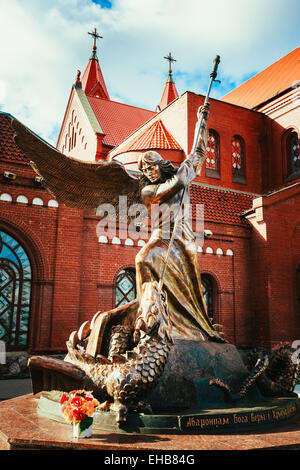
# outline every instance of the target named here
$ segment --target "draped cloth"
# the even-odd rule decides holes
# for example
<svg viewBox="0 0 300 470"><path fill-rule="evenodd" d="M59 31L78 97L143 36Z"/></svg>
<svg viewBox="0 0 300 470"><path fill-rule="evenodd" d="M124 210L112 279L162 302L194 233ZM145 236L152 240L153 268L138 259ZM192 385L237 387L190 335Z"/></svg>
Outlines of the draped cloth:
<svg viewBox="0 0 300 470"><path fill-rule="evenodd" d="M182 211L179 215L176 232L167 262L167 267L163 279L163 285L162 290L167 292L170 318L173 327L172 334L174 338L223 341L215 330L208 316L206 304L204 299L198 260L196 241L188 219ZM144 282L159 281L161 277L176 216L174 208L178 208L184 191L182 203L186 207L190 200L188 185L195 177L194 166L192 160L187 159L181 166L176 174L163 183L146 185L141 192L142 199L150 212L154 205L159 208L156 212L152 210L152 226L154 226L150 239L136 256L137 294L139 300L141 293L141 288Z"/></svg>

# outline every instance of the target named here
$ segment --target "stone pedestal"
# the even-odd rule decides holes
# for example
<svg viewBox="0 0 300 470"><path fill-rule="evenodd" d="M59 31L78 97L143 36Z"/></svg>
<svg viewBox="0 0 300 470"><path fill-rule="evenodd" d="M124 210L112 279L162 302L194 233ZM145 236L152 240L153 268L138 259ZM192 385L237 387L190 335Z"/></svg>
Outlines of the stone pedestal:
<svg viewBox="0 0 300 470"><path fill-rule="evenodd" d="M178 434L137 434L123 434L97 429L94 425L92 439L73 439L71 425L41 416L38 412L38 398L31 395L26 395L0 403L0 450L55 450L59 449L68 450L93 450L106 452L110 457L118 451L126 452L130 455L135 455L133 451L143 451L152 455L158 452L160 459L163 453L171 454L176 450L181 451L186 450L193 456L199 451L196 462L203 461L203 451L212 450L224 451L243 450L285 450L300 449L300 416L295 416L293 422L288 422L283 418L288 415L282 412L286 408L276 408L274 417L281 426L270 430L263 426L256 433L254 425L252 432L245 434L245 428L242 429L242 434L238 435L240 425L234 425L231 432L222 435L211 433L207 436L205 426L201 425L197 430L197 434L190 435ZM192 418L186 423L187 427L191 420L191 428L199 423ZM225 422L222 430L217 421L218 431L223 433L227 426ZM254 415L261 418L263 414L257 410L253 410ZM264 420L258 424L266 424ZM295 404L289 404L290 409Z"/></svg>

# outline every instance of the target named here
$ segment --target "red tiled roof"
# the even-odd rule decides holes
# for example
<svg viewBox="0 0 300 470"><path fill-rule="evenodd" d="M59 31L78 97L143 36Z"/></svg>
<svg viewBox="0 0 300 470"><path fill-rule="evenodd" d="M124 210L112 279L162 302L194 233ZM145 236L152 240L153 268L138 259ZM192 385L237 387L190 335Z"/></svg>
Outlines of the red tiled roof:
<svg viewBox="0 0 300 470"><path fill-rule="evenodd" d="M121 143L132 133L156 114L154 111L144 109L113 101L90 96L87 96L88 100L99 123L105 135L103 143L109 146L115 147Z"/></svg>
<svg viewBox="0 0 300 470"><path fill-rule="evenodd" d="M168 80L165 85L162 96L160 102L158 106L158 110L162 110L167 106L179 96L174 82L172 81L174 80Z"/></svg>
<svg viewBox="0 0 300 470"><path fill-rule="evenodd" d="M128 143L127 147L122 147L122 153L129 151L139 150L156 149L163 149L182 150L180 146L166 128L161 120L158 120L153 123L145 130L138 135L136 139Z"/></svg>
<svg viewBox="0 0 300 470"><path fill-rule="evenodd" d="M257 196L228 190L220 190L206 186L196 184L192 184L190 189L193 218L196 214L194 204L204 204L204 221L243 225L248 222L238 216L251 207L252 207L252 200Z"/></svg>
<svg viewBox="0 0 300 470"><path fill-rule="evenodd" d="M5 159L24 162L28 162L24 154L16 144L13 139L14 135L14 131L11 126L11 122L13 118L11 115L4 113L0 113L0 159Z"/></svg>
<svg viewBox="0 0 300 470"><path fill-rule="evenodd" d="M292 86L296 81L300 81L300 46L294 50L238 87L223 97L222 100L223 101L245 107L250 109L260 104L284 90L285 90Z"/></svg>

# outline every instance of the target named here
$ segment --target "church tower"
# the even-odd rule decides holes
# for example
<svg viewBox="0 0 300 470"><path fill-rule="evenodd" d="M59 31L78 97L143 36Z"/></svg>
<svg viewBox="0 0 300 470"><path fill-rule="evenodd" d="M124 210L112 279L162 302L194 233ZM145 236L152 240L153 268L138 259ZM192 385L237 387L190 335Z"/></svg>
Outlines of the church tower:
<svg viewBox="0 0 300 470"><path fill-rule="evenodd" d="M159 112L161 111L172 102L179 96L172 76L172 62L173 62L177 61L172 56L170 52L169 55L163 58L169 61L169 63L168 78L164 88L162 96L158 105L156 108L156 111Z"/></svg>
<svg viewBox="0 0 300 470"><path fill-rule="evenodd" d="M118 145L134 131L155 115L155 112L111 100L105 83L97 55L97 48L96 41L102 37L97 32L96 27L90 34L93 38L92 53L82 76L78 70L76 80L72 88L57 143L57 148L63 153L72 157L91 162L102 159L106 159L110 150Z"/></svg>
<svg viewBox="0 0 300 470"><path fill-rule="evenodd" d="M82 87L86 95L93 96L105 99L110 99L105 83L101 69L99 63L97 55L97 49L96 40L103 37L97 34L96 27L93 32L87 33L94 37L94 42L93 46L92 53L87 66L81 79Z"/></svg>

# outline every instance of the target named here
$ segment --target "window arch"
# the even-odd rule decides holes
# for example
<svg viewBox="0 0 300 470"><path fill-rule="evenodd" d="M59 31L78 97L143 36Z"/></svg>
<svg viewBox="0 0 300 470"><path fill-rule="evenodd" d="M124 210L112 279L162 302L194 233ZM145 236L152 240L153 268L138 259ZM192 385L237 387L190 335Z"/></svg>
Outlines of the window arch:
<svg viewBox="0 0 300 470"><path fill-rule="evenodd" d="M16 202L21 203L28 204L28 199L27 197L23 195L18 195L20 196L17 196Z"/></svg>
<svg viewBox="0 0 300 470"><path fill-rule="evenodd" d="M286 174L288 181L295 178L300 177L300 167L299 144L299 138L298 134L295 130L291 130L286 136L285 147L286 145Z"/></svg>
<svg viewBox="0 0 300 470"><path fill-rule="evenodd" d="M214 279L210 274L204 273L205 274L201 274L201 279L203 291L203 293L207 308L209 318L215 323L216 321L216 283Z"/></svg>
<svg viewBox="0 0 300 470"><path fill-rule="evenodd" d="M12 201L12 196L10 194L6 193L2 193L0 197L0 200L10 202Z"/></svg>
<svg viewBox="0 0 300 470"><path fill-rule="evenodd" d="M235 135L232 137L231 146L232 170L232 181L239 183L246 183L245 172L245 146L244 141L239 135Z"/></svg>
<svg viewBox="0 0 300 470"><path fill-rule="evenodd" d="M43 206L44 204L43 200L41 198L35 197L32 202L33 205L36 205Z"/></svg>
<svg viewBox="0 0 300 470"><path fill-rule="evenodd" d="M132 301L136 298L136 277L135 270L131 268L128 268L121 271L118 275L116 280L115 299L115 307L117 307Z"/></svg>
<svg viewBox="0 0 300 470"><path fill-rule="evenodd" d="M209 132L209 136L206 149L207 153L206 154L206 162L205 175L209 177L218 178L220 177L220 160L219 141L220 141L218 133L214 130L210 129Z"/></svg>
<svg viewBox="0 0 300 470"><path fill-rule="evenodd" d="M4 341L8 350L18 350L26 349L28 338L29 316L30 312L31 284L32 272L30 262L26 252L18 241L4 231L0 231L0 340Z"/></svg>

